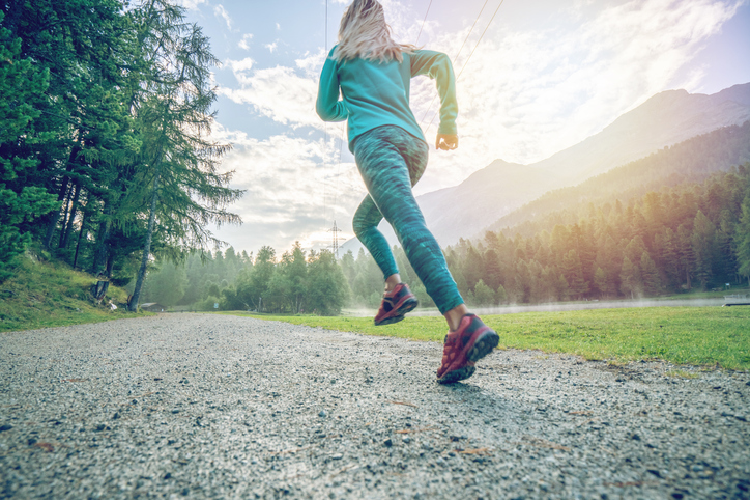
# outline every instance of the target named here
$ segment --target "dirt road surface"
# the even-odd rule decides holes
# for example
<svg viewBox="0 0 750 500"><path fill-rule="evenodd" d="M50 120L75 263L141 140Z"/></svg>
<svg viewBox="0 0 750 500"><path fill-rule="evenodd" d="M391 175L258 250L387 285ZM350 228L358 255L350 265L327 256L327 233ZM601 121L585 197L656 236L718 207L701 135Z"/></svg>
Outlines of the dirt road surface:
<svg viewBox="0 0 750 500"><path fill-rule="evenodd" d="M547 498L750 499L750 374L737 372L707 371L652 362L619 366L533 351L497 351L478 364L475 376L463 383L443 387L434 381L441 354L441 344L336 332L232 316L201 314L167 314L101 324L0 334L0 498L457 498L464 499Z"/></svg>

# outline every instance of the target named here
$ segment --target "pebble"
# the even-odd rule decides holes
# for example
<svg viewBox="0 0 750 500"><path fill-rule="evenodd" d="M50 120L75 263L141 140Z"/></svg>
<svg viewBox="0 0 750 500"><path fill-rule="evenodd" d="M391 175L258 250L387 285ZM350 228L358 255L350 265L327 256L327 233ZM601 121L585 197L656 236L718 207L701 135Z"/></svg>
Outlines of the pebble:
<svg viewBox="0 0 750 500"><path fill-rule="evenodd" d="M0 334L0 498L280 498L551 498L749 498L750 483L750 428L747 424L750 389L746 374L675 366L655 361L616 365L533 351L497 351L477 364L475 375L463 383L443 387L433 381L441 356L440 343L357 335L231 316L204 314L168 314L99 324ZM697 374L697 379L668 377L678 369Z"/></svg>

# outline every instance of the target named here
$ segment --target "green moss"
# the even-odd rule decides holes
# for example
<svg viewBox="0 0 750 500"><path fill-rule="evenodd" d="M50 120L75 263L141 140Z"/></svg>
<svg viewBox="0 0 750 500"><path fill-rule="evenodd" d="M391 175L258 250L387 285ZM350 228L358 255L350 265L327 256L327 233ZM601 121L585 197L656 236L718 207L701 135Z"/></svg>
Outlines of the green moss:
<svg viewBox="0 0 750 500"><path fill-rule="evenodd" d="M126 292L121 288L110 286L106 300L96 305L91 298L89 289L97 280L86 273L74 271L64 263L52 260L41 260L32 255L27 255L13 271L11 276L0 285L0 332L24 330L107 321L136 315L125 310ZM107 304L111 298L119 308L113 312Z"/></svg>

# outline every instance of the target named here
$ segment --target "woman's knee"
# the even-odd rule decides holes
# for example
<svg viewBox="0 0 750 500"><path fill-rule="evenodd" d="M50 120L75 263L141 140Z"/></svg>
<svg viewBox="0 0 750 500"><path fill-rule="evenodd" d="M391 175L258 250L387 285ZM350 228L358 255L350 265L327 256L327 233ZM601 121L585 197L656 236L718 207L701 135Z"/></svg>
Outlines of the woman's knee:
<svg viewBox="0 0 750 500"><path fill-rule="evenodd" d="M355 216L352 222L353 230L356 237L361 240L361 237L365 235L373 226L365 218L357 217Z"/></svg>

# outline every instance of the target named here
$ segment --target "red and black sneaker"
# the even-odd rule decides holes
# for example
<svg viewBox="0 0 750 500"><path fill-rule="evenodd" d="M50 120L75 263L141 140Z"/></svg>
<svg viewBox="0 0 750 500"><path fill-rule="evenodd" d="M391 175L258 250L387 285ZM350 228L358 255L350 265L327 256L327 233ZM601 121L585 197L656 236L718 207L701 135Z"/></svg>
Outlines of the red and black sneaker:
<svg viewBox="0 0 750 500"><path fill-rule="evenodd" d="M484 324L480 318L474 314L465 314L461 320L458 330L449 332L445 337L443 354L441 365L437 371L437 382L443 384L451 384L468 378L474 373L474 363L488 355L497 345L499 341L499 335Z"/></svg>
<svg viewBox="0 0 750 500"><path fill-rule="evenodd" d="M399 322L404 319L404 315L415 308L418 303L417 299L410 291L408 287L405 283L399 283L393 290L385 293L379 309L374 319L375 326L386 325Z"/></svg>

